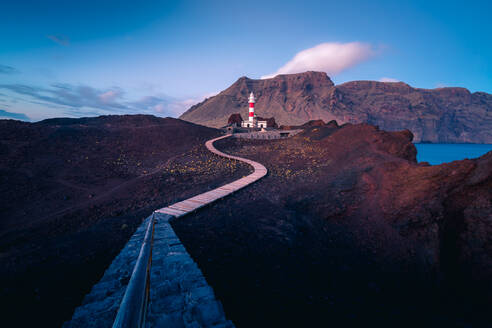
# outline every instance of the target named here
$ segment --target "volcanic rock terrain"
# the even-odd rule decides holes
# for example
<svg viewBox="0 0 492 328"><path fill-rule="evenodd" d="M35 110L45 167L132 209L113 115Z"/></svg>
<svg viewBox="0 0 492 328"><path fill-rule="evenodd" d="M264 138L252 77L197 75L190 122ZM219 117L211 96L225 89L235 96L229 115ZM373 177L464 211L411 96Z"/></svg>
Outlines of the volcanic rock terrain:
<svg viewBox="0 0 492 328"><path fill-rule="evenodd" d="M6 120L0 120L0 304L2 310L1 325L5 327L57 327L70 318L75 307L80 304L84 296L101 277L105 270L139 225L152 211L239 178L251 172L248 166L212 156L204 146L205 141L221 134L217 130L174 119L140 115L73 119L52 119L34 123Z"/></svg>
<svg viewBox="0 0 492 328"><path fill-rule="evenodd" d="M197 260L231 318L238 327L306 326L443 327L485 327L489 324L488 305L492 300L492 151L478 159L460 161L434 166L416 162L416 151L410 131L386 132L367 124L348 124L340 127L334 122L313 121L303 126L304 132L292 138L272 141L239 139L220 140L216 146L223 151L262 162L269 169L269 175L259 182L212 206L173 223L176 231L190 252Z"/></svg>
<svg viewBox="0 0 492 328"><path fill-rule="evenodd" d="M220 127L226 125L228 117L235 113L240 113L243 117L247 117L248 106L247 102L249 93L254 92L257 101L255 108L256 114L263 117L274 117L278 125L298 125L314 119L321 119L325 121L336 120L339 124L348 123L368 123L389 131L408 129L414 134L414 141L419 142L452 143L492 143L492 95L482 92L471 93L465 88L452 88L424 89L414 88L402 82L354 81L335 86L325 73L312 71L298 74L281 75L268 79L256 80L242 77L224 91L190 108L180 118L188 121L213 127Z"/></svg>
<svg viewBox="0 0 492 328"><path fill-rule="evenodd" d="M217 149L262 162L270 172L265 178L219 202L172 223L183 244L197 262L223 304L227 315L238 327L342 325L410 326L487 327L488 307L492 299L492 152L480 158L433 166L417 162L411 131L387 132L367 124L347 124L340 126L335 122L312 121L300 126L304 131L293 138L278 140L247 140L230 138L216 142ZM74 119L55 119L34 123L0 120L0 299L4 326L58 326L68 318L144 218L154 210L214 188L248 174L251 168L215 156L205 149L204 142L221 134L218 130L175 119L137 115Z"/></svg>

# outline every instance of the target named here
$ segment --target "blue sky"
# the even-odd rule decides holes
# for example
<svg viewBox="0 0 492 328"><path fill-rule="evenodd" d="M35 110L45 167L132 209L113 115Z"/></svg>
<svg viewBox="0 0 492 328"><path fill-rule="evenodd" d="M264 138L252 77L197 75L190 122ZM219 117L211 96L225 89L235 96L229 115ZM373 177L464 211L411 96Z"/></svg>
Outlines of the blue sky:
<svg viewBox="0 0 492 328"><path fill-rule="evenodd" d="M445 86L462 86L474 91L492 92L492 24L489 18L492 6L490 1L204 1L17 1L0 2L0 116L34 120L64 116L78 117L105 114L143 113L165 116L176 116L197 102L226 88L241 76L256 78L308 68L326 70L336 84L352 80L401 80L415 87L430 88Z"/></svg>

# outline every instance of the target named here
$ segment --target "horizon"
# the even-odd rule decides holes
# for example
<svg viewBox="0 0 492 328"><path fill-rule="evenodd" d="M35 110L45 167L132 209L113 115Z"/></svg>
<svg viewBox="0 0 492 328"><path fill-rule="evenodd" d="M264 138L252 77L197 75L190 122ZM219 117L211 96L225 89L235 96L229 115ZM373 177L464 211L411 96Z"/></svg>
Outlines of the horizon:
<svg viewBox="0 0 492 328"><path fill-rule="evenodd" d="M58 117L86 117L116 114L150 114L163 117L177 117L192 106L225 89L242 76L257 79L311 70L325 72L336 85L351 81L403 82L415 88L430 89L445 87L461 87L470 91L492 93L492 38L489 33L492 25L487 16L492 4L479 2L463 3L456 1L427 3L423 1L403 2L378 1L368 4L362 1L345 3L314 1L302 4L286 1L253 2L249 5L212 1L206 4L190 1L177 3L166 1L147 3L105 1L101 2L67 3L60 1L33 2L20 1L6 4L0 16L4 27L0 32L3 40L0 53L0 117L32 121Z"/></svg>

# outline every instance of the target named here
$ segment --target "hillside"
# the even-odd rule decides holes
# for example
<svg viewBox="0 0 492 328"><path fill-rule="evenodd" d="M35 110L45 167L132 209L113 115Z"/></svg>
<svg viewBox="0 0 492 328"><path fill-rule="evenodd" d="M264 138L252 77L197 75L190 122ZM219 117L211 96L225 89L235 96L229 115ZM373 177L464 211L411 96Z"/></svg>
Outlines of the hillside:
<svg viewBox="0 0 492 328"><path fill-rule="evenodd" d="M339 123L366 123L377 125L382 129L390 131L405 129L412 130L415 142L470 143L492 143L492 95L481 92L470 93L466 88L417 89L401 82L395 83L368 81L356 81L335 85L324 72L306 72L297 74L279 75L270 79L256 80L242 77L224 91L190 108L179 118L195 123L213 127L220 127L226 124L229 115L238 113L247 118L247 101L249 92L254 91L256 98L256 112L259 117L274 117L278 125L298 125L314 119L321 119L326 122L334 119Z"/></svg>
<svg viewBox="0 0 492 328"><path fill-rule="evenodd" d="M332 122L322 126L318 121L303 125L305 131L292 138L280 140L225 139L217 142L217 148L225 152L259 161L267 167L269 174L262 180L224 200L173 223L179 237L199 265L237 327L439 327L490 327L489 305L492 299L492 151L479 158L432 166L416 162L416 151L410 131L387 132L366 124L338 126Z"/></svg>
<svg viewBox="0 0 492 328"><path fill-rule="evenodd" d="M315 321L333 324L394 326L403 321L416 326L483 326L492 294L491 238L492 152L479 158L432 166L416 162L416 151L410 131L387 132L366 124L338 124L314 121L301 125L303 132L296 137L278 140L252 140L232 139L216 142L219 150L253 159L265 164L270 173L262 180L219 202L173 222L173 227L186 248L197 262L236 326L315 326ZM70 317L72 312L145 217L156 209L203 192L246 175L251 170L241 164L214 156L205 149L203 142L221 134L218 130L175 119L138 115L73 119L53 119L35 123L0 120L0 304L4 310L2 321L6 326L58 326Z"/></svg>
<svg viewBox="0 0 492 328"><path fill-rule="evenodd" d="M174 119L140 115L128 115L73 119L52 119L34 123L6 120L0 120L0 300L3 326L30 326L55 327L71 317L73 311L127 241L144 218L156 209L230 181L249 172L247 167L211 155L203 145L205 141L219 135L217 130Z"/></svg>

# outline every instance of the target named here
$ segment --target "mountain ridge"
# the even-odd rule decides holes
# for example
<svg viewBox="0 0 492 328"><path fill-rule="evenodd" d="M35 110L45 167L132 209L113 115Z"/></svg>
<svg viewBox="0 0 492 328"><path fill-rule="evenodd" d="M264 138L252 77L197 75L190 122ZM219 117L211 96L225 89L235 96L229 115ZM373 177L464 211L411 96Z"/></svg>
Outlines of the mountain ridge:
<svg viewBox="0 0 492 328"><path fill-rule="evenodd" d="M278 75L269 79L250 79L244 76L215 96L206 99L202 102L193 106L179 117L184 120L212 127L220 127L226 125L227 119L231 114L238 113L245 117L247 112L247 94L254 91L257 102L255 108L258 115L275 118L279 125L298 125L310 120L321 119L325 121L336 120L339 124L350 123L367 123L380 126L382 129L392 131L408 129L415 135L415 142L469 143L492 143L492 95L484 92L473 92L461 87L450 87L431 89L415 88L403 82L353 81L335 85L326 73L309 71L303 73Z"/></svg>

